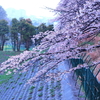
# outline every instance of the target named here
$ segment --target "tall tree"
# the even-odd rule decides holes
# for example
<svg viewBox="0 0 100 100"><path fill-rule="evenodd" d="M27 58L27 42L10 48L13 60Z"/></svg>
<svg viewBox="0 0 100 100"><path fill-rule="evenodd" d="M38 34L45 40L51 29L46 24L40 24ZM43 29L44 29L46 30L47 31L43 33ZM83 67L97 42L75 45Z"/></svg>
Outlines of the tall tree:
<svg viewBox="0 0 100 100"><path fill-rule="evenodd" d="M0 50L3 51L4 45L7 39L8 39L7 36L7 35L9 31L9 27L8 24L7 26L8 22L4 20L0 20Z"/></svg>
<svg viewBox="0 0 100 100"><path fill-rule="evenodd" d="M15 50L20 51L20 46L21 42L20 37L20 33L17 32L19 32L18 27L19 29L19 21L15 18L13 18L11 24L12 24L11 27L11 38L13 51L17 51Z"/></svg>
<svg viewBox="0 0 100 100"><path fill-rule="evenodd" d="M51 24L47 26L47 30L50 31L54 31L54 26L55 25Z"/></svg>
<svg viewBox="0 0 100 100"><path fill-rule="evenodd" d="M21 34L22 40L23 44L24 43L26 50L30 50L29 49L32 44L32 42L31 37L36 34L35 28L36 27L32 25L32 21L29 19L21 19L20 22L19 29Z"/></svg>
<svg viewBox="0 0 100 100"><path fill-rule="evenodd" d="M47 31L47 28L46 23L43 23L39 25L38 28L38 32L43 32Z"/></svg>

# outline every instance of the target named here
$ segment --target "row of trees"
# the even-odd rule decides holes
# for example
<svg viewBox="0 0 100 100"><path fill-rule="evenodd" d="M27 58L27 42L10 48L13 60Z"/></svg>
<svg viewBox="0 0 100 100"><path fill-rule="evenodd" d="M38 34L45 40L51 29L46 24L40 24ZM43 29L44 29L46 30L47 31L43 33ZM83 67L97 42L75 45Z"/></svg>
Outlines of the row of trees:
<svg viewBox="0 0 100 100"><path fill-rule="evenodd" d="M32 25L32 23L31 19L27 19L21 18L18 20L15 18L14 18L10 21L7 17L6 11L1 7L3 6L0 6L0 50L3 51L4 47L5 44L7 40L11 40L12 47L13 51L20 51L21 44L22 45L24 45L26 49L26 50L30 50L29 49L32 44L31 36L32 37L34 35L39 33L40 32L44 32L48 30L50 31L52 30L53 32L53 25L48 25L48 26L44 23L43 23L36 27L37 26ZM36 45L40 44L40 40L37 40L34 45Z"/></svg>
<svg viewBox="0 0 100 100"><path fill-rule="evenodd" d="M41 79L54 78L59 79L63 78L64 74L71 72L77 69L84 68L88 68L92 66L95 66L100 65L100 41L97 42L92 45L88 44L86 43L88 43L94 39L95 37L100 36L100 1L98 0L61 0L58 6L55 10L56 11L58 15L56 19L58 22L55 33L54 31L45 32L41 35L42 34L38 34L32 39L38 39L44 36L44 37L41 41L40 45L36 47L31 51L25 51L21 54L11 58L5 62L1 64L0 69L0 71L10 68L14 69L14 68L22 71L22 70L27 71L29 67L30 68L34 66L38 67L39 70L37 72L34 77L29 80L27 84L31 84L35 82L35 81L39 81ZM69 70L70 71L67 70L63 72L52 73L48 73L48 71L52 69L58 65L61 62L67 59L81 59L82 56L86 55L86 59L90 56L85 54L97 52L95 51L98 50L98 59L94 60L93 58L91 61L91 65L87 65L90 63L85 63L82 65L79 64L78 66Z"/></svg>
<svg viewBox="0 0 100 100"><path fill-rule="evenodd" d="M20 51L21 44L22 45L24 45L26 50L30 50L29 49L32 44L32 39L31 41L32 36L38 34L40 32L44 32L48 30L50 31L53 30L53 25L48 25L48 26L44 23L43 23L40 25L36 27L37 26L32 25L32 23L31 19L28 19L20 18L20 20L18 20L15 18L14 17L11 21L10 25L8 27L8 22L5 20L0 20L0 50L3 51L4 45L7 40L11 40L12 47L13 51ZM37 41L36 44L33 45L36 45L41 42L39 41Z"/></svg>
<svg viewBox="0 0 100 100"><path fill-rule="evenodd" d="M32 25L32 21L29 19L20 19L20 21L19 21L15 18L13 19L12 19L10 31L11 31L11 41L13 49L13 51L17 51L15 50L20 51L20 47L22 42L25 46L26 50L30 50L29 49L32 43L31 40L31 36L36 34L35 30L35 26Z"/></svg>
<svg viewBox="0 0 100 100"><path fill-rule="evenodd" d="M6 12L2 7L1 5L0 7L0 51L3 50L4 45L7 39L8 39L7 36L8 31L9 33L9 28L7 24L9 23L5 20L7 20L7 16Z"/></svg>

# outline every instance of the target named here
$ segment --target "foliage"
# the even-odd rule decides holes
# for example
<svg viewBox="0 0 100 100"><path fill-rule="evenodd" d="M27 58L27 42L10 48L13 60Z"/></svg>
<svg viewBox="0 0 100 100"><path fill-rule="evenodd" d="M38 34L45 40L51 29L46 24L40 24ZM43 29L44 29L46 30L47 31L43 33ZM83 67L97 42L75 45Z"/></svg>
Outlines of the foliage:
<svg viewBox="0 0 100 100"><path fill-rule="evenodd" d="M40 24L38 27L38 31L41 32L45 32L47 29L46 24L44 23Z"/></svg>
<svg viewBox="0 0 100 100"><path fill-rule="evenodd" d="M54 26L52 24L47 26L45 23L41 23L37 28L36 26L36 34L41 34L43 32L50 31L54 31ZM40 44L43 37L42 37L38 39L35 39L35 45L39 45Z"/></svg>
<svg viewBox="0 0 100 100"><path fill-rule="evenodd" d="M22 41L25 45L26 50L30 50L29 49L32 43L31 37L36 34L35 28L36 27L32 25L32 21L29 19L20 19L19 29L19 33L20 31Z"/></svg>
<svg viewBox="0 0 100 100"><path fill-rule="evenodd" d="M19 29L19 21L15 18L13 18L11 24L12 24L11 29L11 39L13 51L16 51L17 48L17 51L21 51L20 50L21 38L20 40L21 37L19 32L18 34L19 30L18 27Z"/></svg>
<svg viewBox="0 0 100 100"><path fill-rule="evenodd" d="M43 90L43 86L41 86L38 90L38 91L42 91Z"/></svg>
<svg viewBox="0 0 100 100"><path fill-rule="evenodd" d="M89 42L92 40L99 34L100 30L100 1L96 0L77 0L79 1L73 0L61 0L57 8L54 10L57 14L57 18L54 20L58 22L58 24L56 27L55 31L51 31L41 32L41 33L34 36L33 37L33 41L37 39L41 39L41 41L40 45L36 46L32 51L26 51L21 54L16 56L9 59L5 62L1 64L1 68L0 71L2 71L9 68L16 68L22 70L26 70L27 72L27 68L30 67L34 66L35 62L39 62L38 65L39 69L40 69L35 75L35 76L28 81L28 84L32 84L33 82L38 81L41 77L41 79L44 78L49 77L50 79L56 77L60 80L60 76L78 69L85 67L87 68L100 63L99 60L97 60L93 61L93 64L91 65L90 66L85 63L82 65L78 65L77 67L73 68L68 71L65 71L61 73L56 73L53 75L52 73L48 74L46 74L49 70L55 67L57 67L58 64L64 60L69 59L76 58L80 58L81 55L85 53L93 51L99 48L100 46L99 42L95 44L95 43L92 45L79 45L80 42L84 41L84 39L88 40ZM49 48L46 52L42 52L47 49L45 48ZM39 65L39 63L42 63L42 65ZM26 29L27 28L23 29L25 31ZM25 25L27 24L25 23L24 23Z"/></svg>
<svg viewBox="0 0 100 100"><path fill-rule="evenodd" d="M52 31L54 31L54 26L52 24L47 26L47 30Z"/></svg>
<svg viewBox="0 0 100 100"><path fill-rule="evenodd" d="M36 87L34 86L33 86L29 89L32 90Z"/></svg>
<svg viewBox="0 0 100 100"><path fill-rule="evenodd" d="M39 33L40 32L53 31L54 31L54 27L53 24L47 25L45 24L47 23L41 23L37 28L37 32Z"/></svg>
<svg viewBox="0 0 100 100"><path fill-rule="evenodd" d="M3 51L4 45L7 40L8 40L7 36L9 31L9 28L7 24L9 23L5 20L0 20L0 50Z"/></svg>
<svg viewBox="0 0 100 100"><path fill-rule="evenodd" d="M43 94L41 93L37 95L40 97L42 97Z"/></svg>

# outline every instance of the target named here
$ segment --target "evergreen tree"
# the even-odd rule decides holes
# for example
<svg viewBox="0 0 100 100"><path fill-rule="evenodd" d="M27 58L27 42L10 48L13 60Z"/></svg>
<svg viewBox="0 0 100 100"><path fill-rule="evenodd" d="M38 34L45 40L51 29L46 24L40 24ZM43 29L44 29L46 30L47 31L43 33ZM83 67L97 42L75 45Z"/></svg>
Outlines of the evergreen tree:
<svg viewBox="0 0 100 100"><path fill-rule="evenodd" d="M38 28L38 32L43 32L47 31L47 27L45 23L43 23L39 25Z"/></svg>
<svg viewBox="0 0 100 100"><path fill-rule="evenodd" d="M13 51L17 51L15 50L20 51L20 43L21 45L20 37L20 33L18 33L19 21L15 18L12 19L11 33L11 38Z"/></svg>
<svg viewBox="0 0 100 100"><path fill-rule="evenodd" d="M30 50L29 49L32 44L32 42L31 37L36 34L35 28L36 27L32 25L32 21L29 19L21 19L20 21L19 30L20 34L21 32L22 41L25 46L26 50Z"/></svg>
<svg viewBox="0 0 100 100"><path fill-rule="evenodd" d="M8 22L4 20L0 20L0 50L3 51L4 45L7 39L8 39L7 37L8 31L9 33L9 28L7 24L8 24Z"/></svg>
<svg viewBox="0 0 100 100"><path fill-rule="evenodd" d="M52 31L54 31L54 27L52 23L51 25L49 25L47 26L47 30Z"/></svg>

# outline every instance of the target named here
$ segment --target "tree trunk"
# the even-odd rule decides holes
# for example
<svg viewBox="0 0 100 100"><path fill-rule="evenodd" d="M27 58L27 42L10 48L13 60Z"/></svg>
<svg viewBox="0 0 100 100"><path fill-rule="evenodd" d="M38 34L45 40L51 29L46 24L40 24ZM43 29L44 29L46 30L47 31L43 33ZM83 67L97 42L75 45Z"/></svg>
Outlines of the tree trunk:
<svg viewBox="0 0 100 100"><path fill-rule="evenodd" d="M6 42L5 36L3 35L2 34L1 39L0 50L3 51L5 42Z"/></svg>
<svg viewBox="0 0 100 100"><path fill-rule="evenodd" d="M30 44L29 46L29 41L27 40L25 44L26 51L27 49L29 52Z"/></svg>
<svg viewBox="0 0 100 100"><path fill-rule="evenodd" d="M16 51L16 41L15 39L12 43L12 47L13 51Z"/></svg>
<svg viewBox="0 0 100 100"><path fill-rule="evenodd" d="M0 44L0 51L2 51L1 46Z"/></svg>
<svg viewBox="0 0 100 100"><path fill-rule="evenodd" d="M6 41L4 40L2 44L1 48L2 52L4 48L4 45Z"/></svg>
<svg viewBox="0 0 100 100"><path fill-rule="evenodd" d="M21 43L19 39L19 42L17 39L17 51L20 51L20 47Z"/></svg>

